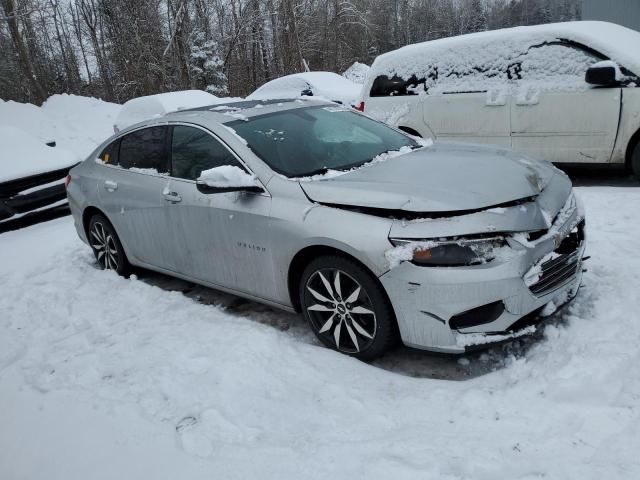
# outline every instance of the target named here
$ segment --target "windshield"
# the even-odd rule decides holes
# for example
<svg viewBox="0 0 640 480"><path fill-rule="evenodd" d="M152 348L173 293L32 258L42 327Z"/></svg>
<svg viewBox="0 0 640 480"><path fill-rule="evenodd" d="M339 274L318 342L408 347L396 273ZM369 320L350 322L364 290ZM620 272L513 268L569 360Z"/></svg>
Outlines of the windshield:
<svg viewBox="0 0 640 480"><path fill-rule="evenodd" d="M330 106L315 106L272 113L244 120L234 121L226 124L245 140L253 151L275 171L289 177L302 177L326 172L328 170L347 170L361 165L385 152L397 150L403 147L416 147L420 145L407 136L381 123L342 107Z"/></svg>

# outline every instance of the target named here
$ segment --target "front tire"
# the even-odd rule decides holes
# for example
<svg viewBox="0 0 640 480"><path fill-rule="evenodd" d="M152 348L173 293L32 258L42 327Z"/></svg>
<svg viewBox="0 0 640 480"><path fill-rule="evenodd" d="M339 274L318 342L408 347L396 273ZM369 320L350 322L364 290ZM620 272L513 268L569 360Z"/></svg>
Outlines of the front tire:
<svg viewBox="0 0 640 480"><path fill-rule="evenodd" d="M631 169L634 176L640 181L640 141L638 141L633 150L631 160Z"/></svg>
<svg viewBox="0 0 640 480"><path fill-rule="evenodd" d="M312 260L303 272L299 288L299 295L301 308L313 332L322 343L330 348L365 361L371 360L382 355L396 344L399 336L395 316L391 305L382 287L374 276L360 265L350 259L339 256L323 256Z"/></svg>
<svg viewBox="0 0 640 480"><path fill-rule="evenodd" d="M96 214L89 220L88 236L89 242L99 266L103 269L116 271L119 275L126 276L130 273L131 268L121 243L111 223L102 214Z"/></svg>

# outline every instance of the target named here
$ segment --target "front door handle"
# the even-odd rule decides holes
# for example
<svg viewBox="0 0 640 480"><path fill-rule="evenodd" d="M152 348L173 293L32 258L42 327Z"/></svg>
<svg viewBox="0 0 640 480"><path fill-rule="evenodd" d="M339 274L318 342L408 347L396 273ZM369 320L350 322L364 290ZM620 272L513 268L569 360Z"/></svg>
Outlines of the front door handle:
<svg viewBox="0 0 640 480"><path fill-rule="evenodd" d="M106 180L104 183L104 188L109 191L111 192L115 191L118 187L118 186L117 182L109 180Z"/></svg>
<svg viewBox="0 0 640 480"><path fill-rule="evenodd" d="M182 199L180 195L178 193L169 191L170 192L163 193L164 199L172 203L177 203L181 201Z"/></svg>

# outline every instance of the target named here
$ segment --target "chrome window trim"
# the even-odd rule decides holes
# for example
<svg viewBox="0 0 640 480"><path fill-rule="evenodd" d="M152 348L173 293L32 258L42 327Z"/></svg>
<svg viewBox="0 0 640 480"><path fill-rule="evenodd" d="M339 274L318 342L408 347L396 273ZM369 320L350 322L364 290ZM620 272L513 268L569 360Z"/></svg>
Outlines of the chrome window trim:
<svg viewBox="0 0 640 480"><path fill-rule="evenodd" d="M181 121L166 121L168 122L157 123L140 126L133 129L120 132L109 142L105 146L101 148L95 160L100 160L99 154L111 144L129 134L143 129L161 126L171 126L180 125L200 129L211 136L223 145L242 166L256 179L263 191L262 193L256 193L256 195L271 197L271 195L262 181L240 156L223 140L216 134L210 130L198 124ZM161 178L170 180L196 184L195 180L184 179L167 174L136 171L118 166L96 161L95 163L100 166L109 168L124 172ZM169 156L169 166L171 169L171 152L168 152Z"/></svg>

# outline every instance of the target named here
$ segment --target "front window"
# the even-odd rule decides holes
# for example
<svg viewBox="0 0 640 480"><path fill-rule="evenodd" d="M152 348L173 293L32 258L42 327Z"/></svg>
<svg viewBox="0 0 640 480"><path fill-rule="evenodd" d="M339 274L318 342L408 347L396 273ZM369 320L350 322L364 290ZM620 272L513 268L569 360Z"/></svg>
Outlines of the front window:
<svg viewBox="0 0 640 480"><path fill-rule="evenodd" d="M227 165L243 168L229 150L210 134L198 128L187 126L178 125L173 127L171 152L172 176L195 181L203 171Z"/></svg>
<svg viewBox="0 0 640 480"><path fill-rule="evenodd" d="M300 177L323 173L328 170L347 170L363 165L382 153L398 150L404 147L416 147L420 145L409 137L383 124L344 108L333 106L317 106L272 113L244 120L234 121L226 124L247 141L248 147L275 171L289 177Z"/></svg>

